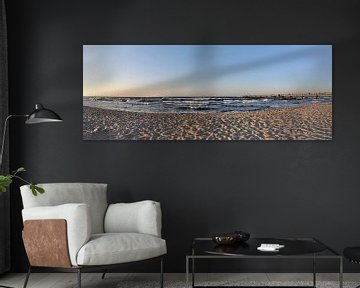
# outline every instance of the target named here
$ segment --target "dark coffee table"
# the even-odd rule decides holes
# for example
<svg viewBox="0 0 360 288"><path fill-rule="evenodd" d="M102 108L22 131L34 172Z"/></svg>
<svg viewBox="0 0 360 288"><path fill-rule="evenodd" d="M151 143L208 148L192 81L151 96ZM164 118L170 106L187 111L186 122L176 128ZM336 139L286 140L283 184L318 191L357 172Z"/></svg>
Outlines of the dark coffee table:
<svg viewBox="0 0 360 288"><path fill-rule="evenodd" d="M312 259L313 277L313 286L293 286L296 287L316 287L316 260L323 259L334 259L339 261L339 287L343 288L343 260L342 255L338 254L337 252L315 238L288 238L284 239L270 238L251 238L244 243L226 246L220 246L216 244L209 238L194 238L191 251L186 257L186 287L189 287L189 272L191 267L192 280L191 287L204 287L202 286L195 285L195 260L206 259L216 259L234 258L245 259L286 259ZM278 252L265 252L257 250L261 243L271 243L284 245L285 247L280 249ZM234 286L237 287L248 287L246 286Z"/></svg>

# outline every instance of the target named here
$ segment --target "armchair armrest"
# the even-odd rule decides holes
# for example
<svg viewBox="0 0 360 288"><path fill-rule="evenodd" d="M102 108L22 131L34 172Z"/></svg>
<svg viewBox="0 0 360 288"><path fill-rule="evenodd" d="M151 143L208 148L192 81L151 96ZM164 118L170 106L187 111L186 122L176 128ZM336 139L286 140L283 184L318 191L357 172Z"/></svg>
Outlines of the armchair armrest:
<svg viewBox="0 0 360 288"><path fill-rule="evenodd" d="M22 210L23 221L32 220L61 219L66 220L66 228L69 254L72 266L77 266L76 257L79 250L89 239L91 234L91 226L89 208L87 204L63 204L65 205L35 207ZM39 241L40 235L34 235L34 241ZM43 243L48 245L50 243Z"/></svg>
<svg viewBox="0 0 360 288"><path fill-rule="evenodd" d="M104 228L106 233L119 233L123 232L132 233L140 233L153 235L161 238L161 210L160 203L154 201L146 200L138 202L130 203L123 203L113 204L109 205L108 209L106 213L105 218Z"/></svg>

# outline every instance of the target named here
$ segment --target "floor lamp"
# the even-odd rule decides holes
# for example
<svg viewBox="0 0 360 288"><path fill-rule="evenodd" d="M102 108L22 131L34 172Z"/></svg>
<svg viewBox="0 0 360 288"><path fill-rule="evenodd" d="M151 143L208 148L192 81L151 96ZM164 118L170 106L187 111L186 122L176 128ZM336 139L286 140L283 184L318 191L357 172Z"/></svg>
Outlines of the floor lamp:
<svg viewBox="0 0 360 288"><path fill-rule="evenodd" d="M6 142L7 128L9 120L12 118L20 117L27 118L25 122L27 124L36 124L50 122L61 122L63 121L59 115L53 111L44 107L44 106L40 104L36 104L35 106L35 110L29 114L11 115L7 116L5 120L3 134L1 150L0 155L0 166L1 168L2 164L5 142Z"/></svg>
<svg viewBox="0 0 360 288"><path fill-rule="evenodd" d="M17 118L21 117L26 118L25 123L28 124L34 124L52 122L61 122L63 121L59 115L53 111L44 107L44 106L40 104L36 104L35 106L35 110L29 114L17 115L10 115L6 117L3 130L3 135L1 148L0 153L0 169L2 166L3 157L5 142L6 144L7 129L8 123L11 118ZM9 288L13 288L8 286L4 286L0 284L0 287Z"/></svg>

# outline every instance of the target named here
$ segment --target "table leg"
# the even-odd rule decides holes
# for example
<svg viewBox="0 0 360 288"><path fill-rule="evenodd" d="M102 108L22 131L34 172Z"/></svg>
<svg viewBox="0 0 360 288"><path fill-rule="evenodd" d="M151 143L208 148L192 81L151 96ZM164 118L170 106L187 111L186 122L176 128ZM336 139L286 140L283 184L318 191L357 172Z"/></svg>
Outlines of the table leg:
<svg viewBox="0 0 360 288"><path fill-rule="evenodd" d="M186 255L186 288L190 287L189 286L189 259Z"/></svg>
<svg viewBox="0 0 360 288"><path fill-rule="evenodd" d="M195 258L192 258L192 287L194 288L195 286Z"/></svg>
<svg viewBox="0 0 360 288"><path fill-rule="evenodd" d="M342 288L343 288L343 257L340 257L340 269L339 273L340 271L339 276L339 287Z"/></svg>
<svg viewBox="0 0 360 288"><path fill-rule="evenodd" d="M313 260L313 286L316 287L316 257L314 253Z"/></svg>

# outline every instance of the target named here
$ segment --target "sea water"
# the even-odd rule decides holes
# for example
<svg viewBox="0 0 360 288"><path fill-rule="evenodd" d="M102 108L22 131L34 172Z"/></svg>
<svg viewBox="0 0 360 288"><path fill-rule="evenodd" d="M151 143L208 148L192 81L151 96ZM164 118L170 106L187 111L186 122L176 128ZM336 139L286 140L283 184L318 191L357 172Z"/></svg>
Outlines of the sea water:
<svg viewBox="0 0 360 288"><path fill-rule="evenodd" d="M308 104L321 103L332 103L332 96L306 96L286 99L272 96L266 97L255 97L248 96L244 97L83 97L83 106L121 111L154 113L158 112L175 113L203 113L226 112L254 111L270 109L294 107Z"/></svg>

